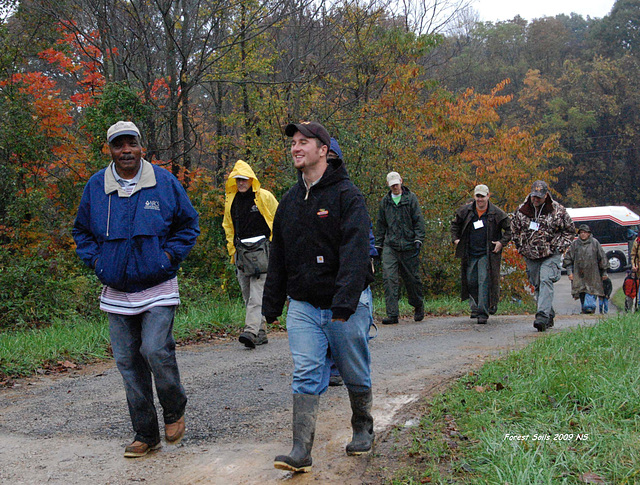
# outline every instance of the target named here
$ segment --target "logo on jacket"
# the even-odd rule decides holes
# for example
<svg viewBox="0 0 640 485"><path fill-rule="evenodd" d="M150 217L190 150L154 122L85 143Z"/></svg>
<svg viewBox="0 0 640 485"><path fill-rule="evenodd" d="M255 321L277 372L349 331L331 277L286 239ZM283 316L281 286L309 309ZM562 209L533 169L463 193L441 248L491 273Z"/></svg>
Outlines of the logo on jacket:
<svg viewBox="0 0 640 485"><path fill-rule="evenodd" d="M153 210L161 211L160 210L160 208L159 201L155 200L148 200L145 202L144 209Z"/></svg>
<svg viewBox="0 0 640 485"><path fill-rule="evenodd" d="M317 213L317 214L320 218L324 218L328 216L329 212L327 209L320 209Z"/></svg>

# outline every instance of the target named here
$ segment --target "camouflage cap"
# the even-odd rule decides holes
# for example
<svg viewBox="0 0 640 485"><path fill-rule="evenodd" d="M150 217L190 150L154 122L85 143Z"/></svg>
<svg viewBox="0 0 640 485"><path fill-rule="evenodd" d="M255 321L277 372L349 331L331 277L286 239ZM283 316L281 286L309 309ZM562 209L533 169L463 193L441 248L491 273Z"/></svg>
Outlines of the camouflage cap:
<svg viewBox="0 0 640 485"><path fill-rule="evenodd" d="M547 196L546 195L548 191L548 186L546 182L539 180L533 183L531 190L531 196L543 198Z"/></svg>

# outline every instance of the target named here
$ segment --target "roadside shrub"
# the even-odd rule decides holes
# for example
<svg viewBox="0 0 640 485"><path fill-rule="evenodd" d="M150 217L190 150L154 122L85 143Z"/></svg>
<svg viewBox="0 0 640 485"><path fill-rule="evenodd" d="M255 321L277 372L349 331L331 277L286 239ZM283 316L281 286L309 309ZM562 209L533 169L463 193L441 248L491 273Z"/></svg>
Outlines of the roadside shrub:
<svg viewBox="0 0 640 485"><path fill-rule="evenodd" d="M0 330L14 330L39 327L50 324L55 317L64 318L77 314L88 317L97 314L98 310L97 300L99 292L99 286L95 277L80 274L63 264L65 257L61 254L59 258L48 259L38 256L27 258L13 258L6 252L2 252L0 258Z"/></svg>

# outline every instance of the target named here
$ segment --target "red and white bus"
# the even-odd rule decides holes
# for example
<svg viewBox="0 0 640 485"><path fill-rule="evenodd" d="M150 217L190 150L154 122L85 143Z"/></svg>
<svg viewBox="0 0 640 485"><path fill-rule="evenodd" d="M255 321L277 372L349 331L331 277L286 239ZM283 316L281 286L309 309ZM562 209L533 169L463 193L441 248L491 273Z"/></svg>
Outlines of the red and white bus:
<svg viewBox="0 0 640 485"><path fill-rule="evenodd" d="M577 208L567 208L567 212L571 217L577 229L580 224L588 224L594 237L601 243L609 259L610 272L622 271L630 264L629 255L631 245L638 232L640 225L640 216L624 206L603 206L599 207Z"/></svg>

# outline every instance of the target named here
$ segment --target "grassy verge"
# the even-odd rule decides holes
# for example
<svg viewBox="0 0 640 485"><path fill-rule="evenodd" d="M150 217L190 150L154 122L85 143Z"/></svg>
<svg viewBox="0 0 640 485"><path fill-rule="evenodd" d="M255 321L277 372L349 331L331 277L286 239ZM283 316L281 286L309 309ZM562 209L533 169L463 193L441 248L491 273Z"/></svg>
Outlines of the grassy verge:
<svg viewBox="0 0 640 485"><path fill-rule="evenodd" d="M50 326L38 329L0 333L0 385L11 377L25 377L43 370L65 370L66 366L87 363L110 358L109 335L106 315L99 318L91 319L55 319ZM208 340L214 335L237 335L244 326L244 308L240 299L230 299L192 303L180 308L175 316L174 335L177 341L182 344ZM460 315L468 313L468 304L453 298L439 298L425 301L426 313L432 315ZM531 310L531 305L512 303L500 306L501 313L523 313ZM384 314L384 303L381 298L375 301L376 317L381 318ZM403 300L401 304L401 314L408 316L413 316L413 309ZM284 328L284 316L280 321L278 328Z"/></svg>
<svg viewBox="0 0 640 485"><path fill-rule="evenodd" d="M640 316L620 315L595 325L541 338L523 350L511 353L507 358L486 364L482 369L459 380L445 393L426 403L426 412L397 455L407 457L401 470L388 477L389 483L398 484L436 483L515 484L640 483Z"/></svg>
<svg viewBox="0 0 640 485"><path fill-rule="evenodd" d="M107 317L104 315L99 318L91 319L58 319L53 321L51 325L44 328L0 333L0 382L10 377L22 377L31 375L42 370L56 370L70 365L81 364L111 358ZM244 323L244 308L240 300L228 300L224 301L210 301L206 303L179 308L174 323L174 336L179 343L188 343L210 339L214 335L237 333Z"/></svg>

